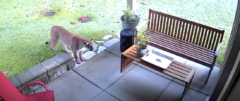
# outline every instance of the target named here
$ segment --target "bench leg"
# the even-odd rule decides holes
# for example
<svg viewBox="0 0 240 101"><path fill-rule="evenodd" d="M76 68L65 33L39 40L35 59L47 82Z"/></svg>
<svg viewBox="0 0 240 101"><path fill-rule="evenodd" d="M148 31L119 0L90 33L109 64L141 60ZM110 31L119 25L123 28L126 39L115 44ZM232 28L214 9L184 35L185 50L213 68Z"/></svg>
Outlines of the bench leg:
<svg viewBox="0 0 240 101"><path fill-rule="evenodd" d="M190 83L186 83L186 85L184 91L180 100L181 101L182 101L183 98L187 92L190 87L191 84L194 77L194 74L193 76L189 82Z"/></svg>
<svg viewBox="0 0 240 101"><path fill-rule="evenodd" d="M120 69L121 74L124 70L126 70L131 64L132 66L133 60L122 55L121 56L121 71Z"/></svg>
<svg viewBox="0 0 240 101"><path fill-rule="evenodd" d="M205 85L208 81L210 76L213 69L213 68L214 67L210 68L208 75L205 81Z"/></svg>
<svg viewBox="0 0 240 101"><path fill-rule="evenodd" d="M205 81L205 85L207 83L211 74L215 64L217 56L216 57L215 55L214 60L211 66L207 77Z"/></svg>

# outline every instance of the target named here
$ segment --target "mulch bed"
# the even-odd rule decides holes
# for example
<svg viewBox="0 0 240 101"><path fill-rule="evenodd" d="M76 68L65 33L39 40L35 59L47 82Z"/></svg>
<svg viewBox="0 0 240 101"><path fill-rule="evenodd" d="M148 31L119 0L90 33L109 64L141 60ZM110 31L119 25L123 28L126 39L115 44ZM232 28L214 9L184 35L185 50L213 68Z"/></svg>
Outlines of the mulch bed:
<svg viewBox="0 0 240 101"><path fill-rule="evenodd" d="M70 22L70 24L75 25L77 23L73 22Z"/></svg>
<svg viewBox="0 0 240 101"><path fill-rule="evenodd" d="M86 15L85 15L78 19L79 22L84 23L91 21L91 18Z"/></svg>

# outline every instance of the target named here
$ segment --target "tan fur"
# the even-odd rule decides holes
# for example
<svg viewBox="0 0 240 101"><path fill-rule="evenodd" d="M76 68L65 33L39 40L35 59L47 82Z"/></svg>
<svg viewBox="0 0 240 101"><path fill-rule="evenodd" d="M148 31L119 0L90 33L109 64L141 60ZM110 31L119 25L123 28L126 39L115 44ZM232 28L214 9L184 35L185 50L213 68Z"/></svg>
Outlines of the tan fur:
<svg viewBox="0 0 240 101"><path fill-rule="evenodd" d="M51 34L50 32L51 38L50 42L47 42L45 43L51 45L52 49L56 51L59 50L56 48L56 44L59 42L63 43L62 44L63 49L68 53L73 53L74 55L74 57L77 63L80 63L82 59L83 61L84 59L82 55L82 50L80 50L84 47L85 47L91 51L93 50L93 44L92 40L89 40L82 37L80 35L74 34L68 31L62 27L60 26L53 26L51 29ZM68 47L72 50L68 50L67 48ZM79 59L79 55L80 53L80 57Z"/></svg>

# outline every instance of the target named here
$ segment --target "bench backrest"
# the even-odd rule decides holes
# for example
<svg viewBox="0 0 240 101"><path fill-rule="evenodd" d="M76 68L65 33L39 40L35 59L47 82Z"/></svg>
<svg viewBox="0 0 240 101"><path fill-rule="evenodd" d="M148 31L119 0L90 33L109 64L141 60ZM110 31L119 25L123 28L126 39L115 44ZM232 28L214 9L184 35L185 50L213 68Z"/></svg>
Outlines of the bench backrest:
<svg viewBox="0 0 240 101"><path fill-rule="evenodd" d="M149 12L149 17L150 21L148 24L148 29L150 29L161 32L162 33L167 34L174 37L184 40L208 49L215 51L219 43L221 43L224 35L224 30L221 30L204 25L191 21L181 18L166 14L156 11L150 9Z"/></svg>

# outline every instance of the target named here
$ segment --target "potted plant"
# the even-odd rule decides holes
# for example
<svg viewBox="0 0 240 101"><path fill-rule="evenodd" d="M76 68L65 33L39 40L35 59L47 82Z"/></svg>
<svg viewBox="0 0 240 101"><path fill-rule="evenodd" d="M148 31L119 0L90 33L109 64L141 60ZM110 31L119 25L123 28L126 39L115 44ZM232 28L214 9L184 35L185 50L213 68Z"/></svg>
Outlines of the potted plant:
<svg viewBox="0 0 240 101"><path fill-rule="evenodd" d="M137 49L137 55L138 57L142 57L144 54L145 56L146 50L150 36L149 35L137 34L137 39L136 37L137 43L136 47Z"/></svg>
<svg viewBox="0 0 240 101"><path fill-rule="evenodd" d="M121 17L122 25L122 29L133 29L133 31L138 24L140 20L140 17L138 15L134 14L133 13L130 7L128 5L127 8L124 10L123 11L124 15L122 16Z"/></svg>

